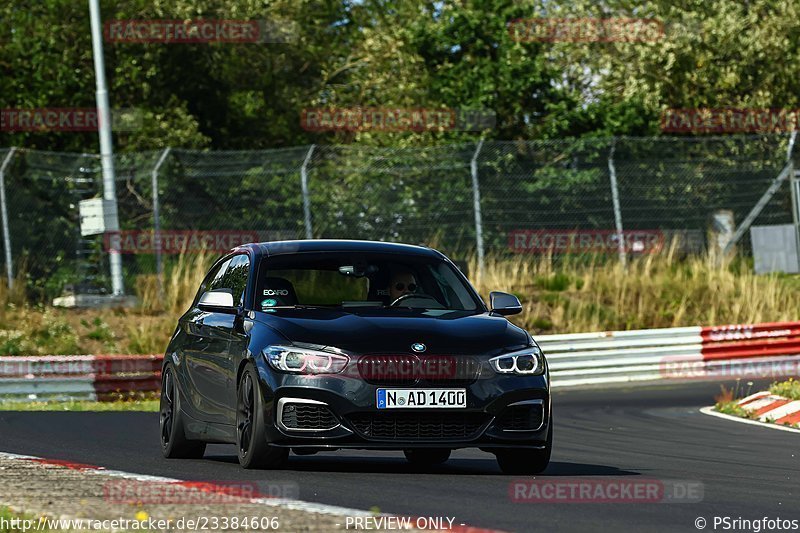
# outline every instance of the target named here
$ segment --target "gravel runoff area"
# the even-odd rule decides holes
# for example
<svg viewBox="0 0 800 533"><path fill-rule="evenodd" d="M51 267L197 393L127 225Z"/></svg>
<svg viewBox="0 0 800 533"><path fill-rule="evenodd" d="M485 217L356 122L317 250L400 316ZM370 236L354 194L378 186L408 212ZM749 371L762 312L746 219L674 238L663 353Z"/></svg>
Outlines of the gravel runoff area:
<svg viewBox="0 0 800 533"><path fill-rule="evenodd" d="M28 531L48 529L42 519L85 520L80 528L64 523L51 525L49 530L72 531L265 531L299 532L414 530L413 518L409 528L401 527L395 522L380 522L386 516L375 516L365 512L300 502L278 497L251 497L255 495L292 493L292 486L269 486L267 482L206 483L171 482L162 478L142 476L132 479L114 471L16 458L0 453L0 506L6 506L37 522ZM159 520L172 520L167 525Z"/></svg>

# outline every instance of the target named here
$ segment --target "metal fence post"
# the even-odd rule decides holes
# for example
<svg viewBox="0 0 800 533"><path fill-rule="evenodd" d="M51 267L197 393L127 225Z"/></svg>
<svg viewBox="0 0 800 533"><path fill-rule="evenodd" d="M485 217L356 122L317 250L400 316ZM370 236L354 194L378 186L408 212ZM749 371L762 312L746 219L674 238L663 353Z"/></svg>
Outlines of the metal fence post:
<svg viewBox="0 0 800 533"><path fill-rule="evenodd" d="M301 167L301 184L303 205L305 232L305 239L312 239L313 237L310 200L307 169L316 146L312 144L308 151Z"/></svg>
<svg viewBox="0 0 800 533"><path fill-rule="evenodd" d="M168 146L162 153L152 171L151 176L152 197L154 236L156 268L159 289L159 293L163 293L163 272L162 249L160 231L160 210L158 186L158 175L161 167L172 149Z"/></svg>
<svg viewBox="0 0 800 533"><path fill-rule="evenodd" d="M790 189L792 216L795 239L795 248L798 272L800 270L800 213L797 211L800 210L800 190L797 189L800 185L800 172L793 170L789 181Z"/></svg>
<svg viewBox="0 0 800 533"><path fill-rule="evenodd" d="M616 138L612 137L611 147L608 158L608 167L609 173L613 207L618 244L618 251L620 263L624 269L626 265L626 254L620 203L619 194L614 158Z"/></svg>
<svg viewBox="0 0 800 533"><path fill-rule="evenodd" d="M793 172L793 161L791 159L796 138L796 131L792 131L787 152L787 163L785 166L746 217L737 228L733 235L724 248L719 261L722 261L739 241L774 195L780 188L784 180L790 177Z"/></svg>
<svg viewBox="0 0 800 533"><path fill-rule="evenodd" d="M787 151L787 164L790 169L790 189L792 212L793 221L795 236L796 250L796 254L798 265L798 271L800 271L800 173L794 169L793 152L796 135L796 131L792 131L789 144Z"/></svg>
<svg viewBox="0 0 800 533"><path fill-rule="evenodd" d="M480 139L477 146L470 163L473 193L474 218L475 220L476 240L478 269L478 281L482 278L484 267L484 248L480 194L478 174L478 159L485 139Z"/></svg>
<svg viewBox="0 0 800 533"><path fill-rule="evenodd" d="M8 286L9 290L13 288L13 283L14 277L13 270L11 244L6 195L5 182L5 172L14 155L16 148L12 147L4 159L0 167L0 211L2 218L2 228L6 267Z"/></svg>

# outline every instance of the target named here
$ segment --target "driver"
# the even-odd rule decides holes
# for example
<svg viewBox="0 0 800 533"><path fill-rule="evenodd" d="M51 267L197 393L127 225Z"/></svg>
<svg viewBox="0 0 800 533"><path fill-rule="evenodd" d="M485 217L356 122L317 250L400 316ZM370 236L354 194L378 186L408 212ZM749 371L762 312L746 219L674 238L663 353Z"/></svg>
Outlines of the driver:
<svg viewBox="0 0 800 533"><path fill-rule="evenodd" d="M391 278L388 289L390 297L390 301L393 302L403 295L415 293L418 288L418 284L413 273L407 270L402 270L394 273Z"/></svg>

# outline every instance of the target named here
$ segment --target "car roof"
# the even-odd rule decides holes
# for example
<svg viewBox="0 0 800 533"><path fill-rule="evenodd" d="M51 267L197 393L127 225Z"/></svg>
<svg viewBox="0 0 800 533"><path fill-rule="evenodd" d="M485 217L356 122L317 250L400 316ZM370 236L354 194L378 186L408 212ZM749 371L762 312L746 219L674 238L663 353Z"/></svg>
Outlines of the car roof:
<svg viewBox="0 0 800 533"><path fill-rule="evenodd" d="M433 257L442 257L441 253L431 248L423 246L377 241L325 239L315 239L311 240L293 240L253 243L242 245L237 249L248 248L260 255L274 256L308 252L366 252L393 253Z"/></svg>

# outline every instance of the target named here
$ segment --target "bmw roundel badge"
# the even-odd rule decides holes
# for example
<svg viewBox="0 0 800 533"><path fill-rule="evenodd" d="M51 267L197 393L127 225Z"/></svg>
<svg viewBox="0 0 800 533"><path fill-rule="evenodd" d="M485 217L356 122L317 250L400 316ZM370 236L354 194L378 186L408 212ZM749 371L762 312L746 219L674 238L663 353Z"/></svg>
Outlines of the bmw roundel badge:
<svg viewBox="0 0 800 533"><path fill-rule="evenodd" d="M426 349L426 345L422 343L415 343L411 345L412 350L415 352L420 353L425 351Z"/></svg>

